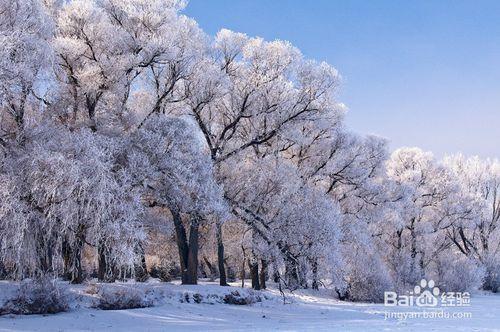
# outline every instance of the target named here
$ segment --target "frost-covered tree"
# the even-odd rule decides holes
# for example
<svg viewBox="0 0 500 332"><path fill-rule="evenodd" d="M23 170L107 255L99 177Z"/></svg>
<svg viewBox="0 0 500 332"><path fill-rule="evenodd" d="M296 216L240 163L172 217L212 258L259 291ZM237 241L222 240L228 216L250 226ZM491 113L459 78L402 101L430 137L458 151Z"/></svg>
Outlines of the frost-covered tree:
<svg viewBox="0 0 500 332"><path fill-rule="evenodd" d="M61 270L57 260L62 260L64 274L74 282L81 282L84 276L81 261L84 244L89 244L99 251L99 273L104 280L115 276L120 267L133 265L136 258L133 249L135 244L143 238L140 220L142 210L138 195L132 191L132 179L126 171L117 164L116 156L120 148L120 140L93 134L87 131L71 132L65 128L51 125L40 125L36 129L24 132L26 142L21 146L12 148L10 156L3 164L2 175L6 185L2 187L2 199L0 203L1 244L4 260L14 264L16 276L24 276Z"/></svg>
<svg viewBox="0 0 500 332"><path fill-rule="evenodd" d="M193 117L202 133L213 160L219 171L218 179L225 187L235 185L226 183L229 176L224 173L226 162L241 162L249 156L249 151L261 155L279 151L284 143L292 141L287 137L296 132L306 123L325 117L339 117L338 107L332 98L339 80L336 70L324 63L317 63L304 59L298 50L288 43L280 41L267 42L259 38L250 38L243 34L221 29L215 39L214 48L206 61L201 63L185 83L187 113ZM219 254L219 270L223 270L221 262L224 258ZM219 253L223 253L222 244L219 240Z"/></svg>
<svg viewBox="0 0 500 332"><path fill-rule="evenodd" d="M500 285L500 232L499 228L500 218L500 163L496 160L482 160L477 157L467 158L461 155L445 158L444 164L449 167L458 179L462 191L472 203L473 215L469 218L460 220L452 225L447 231L448 236L459 251L465 255L477 259L486 270L486 276L483 287L489 290L497 291Z"/></svg>
<svg viewBox="0 0 500 332"><path fill-rule="evenodd" d="M381 238L388 244L386 259L395 279L396 287L403 288L411 286L423 276L431 277L440 282L442 288L446 289L458 283L449 277L460 272L465 263L469 267L471 277L463 287L470 288L476 287L483 275L481 268L471 260L467 263L460 255L456 245L457 237L457 229L471 224L477 213L478 204L473 197L461 188L459 178L447 167L433 159L432 154L416 148L406 148L395 151L387 163L387 172L392 193L395 199L386 222L380 225Z"/></svg>
<svg viewBox="0 0 500 332"><path fill-rule="evenodd" d="M144 198L149 206L159 206L169 210L174 224L182 274L182 282L186 284L196 284L198 269L198 237L200 225L206 221L206 216L212 214L224 218L225 208L222 198L222 193L214 178L211 160L207 154L203 152L202 145L193 126L179 118L170 118L163 115L156 115L149 118L141 128L131 139L131 144L126 156L128 167L132 170L135 181L138 185L142 186ZM185 223L190 231L187 235Z"/></svg>
<svg viewBox="0 0 500 332"><path fill-rule="evenodd" d="M53 43L57 58L58 67L57 76L62 90L61 101L67 112L61 115L73 126L77 121L87 123L94 131L99 126L119 125L127 128L135 124L135 120L142 121L154 113L165 112L166 105L178 100L178 84L189 75L192 66L199 58L199 48L203 46L203 34L192 20L176 13L185 6L184 1L170 0L133 0L121 1L108 0L104 1L72 1L65 4L58 10L56 36Z"/></svg>
<svg viewBox="0 0 500 332"><path fill-rule="evenodd" d="M310 279L314 288L318 286L319 276L325 278L329 276L326 272L335 265L338 252L339 224L339 211L337 206L323 193L305 185L293 165L286 164L274 157L270 156L263 159L257 159L254 164L248 160L238 171L230 173L232 186L226 188L226 197L232 204L233 212L245 221L252 236L250 249L251 271L254 280L256 273L257 262L262 261L262 268L269 266L273 268L275 278L281 279L289 288L307 287ZM234 169L234 164L229 167Z"/></svg>
<svg viewBox="0 0 500 332"><path fill-rule="evenodd" d="M438 253L447 243L433 242L432 247L427 245L437 230L447 222L448 212L448 205L453 203L455 190L453 179L444 167L438 166L431 153L427 153L417 148L405 148L394 151L387 163L387 173L390 180L394 181L401 197L396 206L398 214L391 219L392 223L389 227L389 234L385 235L391 246L394 253L390 263L396 272L397 284L412 285L424 275L427 263L435 256L427 250L433 247Z"/></svg>
<svg viewBox="0 0 500 332"><path fill-rule="evenodd" d="M49 74L48 69L52 53L48 43L51 36L53 27L50 16L46 12L42 4L36 0L11 0L0 3L0 52L0 144L5 145L5 141L9 138L15 137L16 133L24 128L28 115L38 112L47 102L43 97L47 93L45 80Z"/></svg>
<svg viewBox="0 0 500 332"><path fill-rule="evenodd" d="M376 280L387 289L388 281L387 272L381 264L370 265L366 262L382 261L382 258L376 249L375 238L377 234L378 223L384 219L385 211L389 209L391 197L386 194L383 164L387 154L384 140L373 136L361 137L348 132L339 122L338 118L325 117L302 127L300 133L284 146L282 155L296 165L307 182L328 195L331 200L339 206L341 213L339 226L341 235L338 243L341 253L341 260L332 274L333 285L341 297L356 300L379 300L384 292L382 288L372 287ZM359 257L370 257L364 260Z"/></svg>

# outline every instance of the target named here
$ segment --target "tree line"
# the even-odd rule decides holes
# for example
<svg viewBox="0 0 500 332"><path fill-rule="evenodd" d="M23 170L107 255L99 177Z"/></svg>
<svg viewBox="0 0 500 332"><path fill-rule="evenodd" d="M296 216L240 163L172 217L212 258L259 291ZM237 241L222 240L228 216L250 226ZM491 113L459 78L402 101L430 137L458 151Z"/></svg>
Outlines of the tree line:
<svg viewBox="0 0 500 332"><path fill-rule="evenodd" d="M336 99L342 76L330 65L305 58L296 47L285 41L267 41L224 29L212 37L204 33L194 20L181 14L186 2L178 0L14 0L0 3L0 167L0 277L18 279L49 274L78 283L93 275L104 282L133 277L142 282L150 276L179 276L184 284L196 284L200 276L218 278L222 286L232 279L251 277L253 288L265 288L269 279L288 289L325 287L334 290L341 300L380 300L385 290L412 288L422 277L433 277L441 288L457 291L479 288L496 291L500 284L499 222L500 216L500 162L456 155L439 160L417 148L401 148L389 154L384 138L357 135L344 126L345 106Z"/></svg>

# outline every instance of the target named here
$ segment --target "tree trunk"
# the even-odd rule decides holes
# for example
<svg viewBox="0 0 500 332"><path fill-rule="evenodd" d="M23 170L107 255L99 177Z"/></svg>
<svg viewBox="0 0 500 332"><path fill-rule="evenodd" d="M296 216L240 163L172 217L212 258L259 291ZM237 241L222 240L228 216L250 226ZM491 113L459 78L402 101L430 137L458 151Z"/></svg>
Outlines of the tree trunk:
<svg viewBox="0 0 500 332"><path fill-rule="evenodd" d="M95 120L96 108L97 104L102 94L100 91L96 96L92 96L88 95L86 97L86 105L90 122L89 126L90 128L93 132L97 131L96 118Z"/></svg>
<svg viewBox="0 0 500 332"><path fill-rule="evenodd" d="M222 236L222 226L219 221L218 223L217 221L216 229L217 247L217 251L218 265L220 282L220 286L228 286L226 272L224 264L224 248Z"/></svg>
<svg viewBox="0 0 500 332"><path fill-rule="evenodd" d="M294 263L292 262L287 262L286 265L285 270L285 274L287 278L287 287L291 290L295 290L299 288L299 279L297 271Z"/></svg>
<svg viewBox="0 0 500 332"><path fill-rule="evenodd" d="M0 280L3 280L7 278L8 272L3 262L0 257Z"/></svg>
<svg viewBox="0 0 500 332"><path fill-rule="evenodd" d="M145 282L149 277L147 270L147 268L144 249L142 245L142 243L138 243L136 248L136 252L139 257L139 262L135 264L134 270L135 274L135 280L139 282Z"/></svg>
<svg viewBox="0 0 500 332"><path fill-rule="evenodd" d="M81 260L82 253L83 247L83 241L79 239L75 245L74 249L72 251L72 262L70 278L70 282L73 284L79 284L83 282L84 278L82 265Z"/></svg>
<svg viewBox="0 0 500 332"><path fill-rule="evenodd" d="M198 246L199 228L199 218L195 215L191 220L189 242L188 241L185 228L182 222L181 214L175 209L170 209L172 215L176 233L176 240L178 248L181 268L181 278L182 284L197 284L198 264L198 252L199 244Z"/></svg>
<svg viewBox="0 0 500 332"><path fill-rule="evenodd" d="M62 244L63 268L63 279L68 280L73 284L79 284L83 282L84 278L84 272L82 267L81 258L84 244L85 240L85 227L80 224L75 235L75 242L72 246L66 238Z"/></svg>
<svg viewBox="0 0 500 332"><path fill-rule="evenodd" d="M318 274L318 264L317 259L314 259L312 262L312 270L313 276L312 285L312 289L317 290L319 289Z"/></svg>
<svg viewBox="0 0 500 332"><path fill-rule="evenodd" d="M72 264L71 259L72 253L71 248L67 240L65 238L62 243L62 248L63 268L63 276L62 276L64 280L71 280L71 266Z"/></svg>
<svg viewBox="0 0 500 332"><path fill-rule="evenodd" d="M39 257L40 271L42 275L49 273L53 271L52 262L53 264L53 244L50 238L46 241L41 233L38 237L38 243L40 250Z"/></svg>
<svg viewBox="0 0 500 332"><path fill-rule="evenodd" d="M174 224L176 233L176 240L179 253L179 257L181 270L181 278L182 284L186 284L188 255L189 250L187 240L185 228L184 228L180 214L174 209L171 209Z"/></svg>
<svg viewBox="0 0 500 332"><path fill-rule="evenodd" d="M207 277L209 277L212 282L215 278L217 274L217 270L216 269L206 256L203 256L203 261L205 266L206 265L209 271L208 272Z"/></svg>
<svg viewBox="0 0 500 332"><path fill-rule="evenodd" d="M410 244L411 266L411 271L415 271L413 280L408 281L412 284L417 283L420 278L423 274L424 267L423 260L423 254L419 250L417 246L418 241L415 226L416 221L414 218L411 220L410 229L409 227L411 239ZM418 277L414 276L418 275ZM420 257L419 255L420 252Z"/></svg>
<svg viewBox="0 0 500 332"><path fill-rule="evenodd" d="M98 279L99 281L103 281L105 280L107 268L106 263L106 258L104 244L100 243L98 246Z"/></svg>
<svg viewBox="0 0 500 332"><path fill-rule="evenodd" d="M279 283L280 281L280 276L278 271L276 269L273 275L273 280L275 283Z"/></svg>
<svg viewBox="0 0 500 332"><path fill-rule="evenodd" d="M259 276L258 269L258 262L256 261L250 261L249 259L248 264L249 266L252 283L252 288L255 290L260 290Z"/></svg>
<svg viewBox="0 0 500 332"><path fill-rule="evenodd" d="M266 281L268 276L267 275L267 267L268 265L266 260L261 260L261 268L259 276L260 288L262 289L266 289Z"/></svg>
<svg viewBox="0 0 500 332"><path fill-rule="evenodd" d="M187 269L186 284L197 285L198 265L198 252L199 246L198 242L199 234L199 226L198 222L199 222L198 218L194 218L191 222L189 239L188 252L188 260Z"/></svg>
<svg viewBox="0 0 500 332"><path fill-rule="evenodd" d="M297 259L287 250L285 254L285 274L286 278L287 288L291 290L295 290L299 288L300 284L298 265Z"/></svg>
<svg viewBox="0 0 500 332"><path fill-rule="evenodd" d="M242 250L243 256L241 268L241 274L240 276L242 284L241 286L243 289L245 285L245 281L246 275L245 270L246 252L243 246L242 245Z"/></svg>
<svg viewBox="0 0 500 332"><path fill-rule="evenodd" d="M242 266L241 271L241 276L240 274L241 283L241 287L244 288L245 286L245 280L246 276L245 269L245 263L244 260Z"/></svg>
<svg viewBox="0 0 500 332"><path fill-rule="evenodd" d="M104 282L113 282L116 280L117 272L113 262L111 258L111 253L109 248L107 248L105 244L101 241L98 247L98 280Z"/></svg>

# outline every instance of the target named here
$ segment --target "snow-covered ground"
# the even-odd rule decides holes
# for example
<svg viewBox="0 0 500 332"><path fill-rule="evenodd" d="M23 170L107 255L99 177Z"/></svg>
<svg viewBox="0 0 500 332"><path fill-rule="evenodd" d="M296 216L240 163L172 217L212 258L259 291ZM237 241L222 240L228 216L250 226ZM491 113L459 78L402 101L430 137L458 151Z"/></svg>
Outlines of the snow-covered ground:
<svg viewBox="0 0 500 332"><path fill-rule="evenodd" d="M334 299L325 292L302 291L287 295L287 304L283 304L283 299L278 291L274 289L255 294L262 296L263 301L250 305L233 305L218 303L217 296L222 296L235 290L242 291L240 287L221 287L208 283L197 286L184 286L168 283L157 283L153 282L136 286L132 284L113 284L108 287L141 287L147 290L156 306L142 309L106 311L90 308L95 301L94 295L86 293L86 285L69 287L72 297L70 312L44 316L0 316L0 331L227 331L231 330L254 331L280 330L287 331L326 331L330 330L355 331L500 331L500 295L486 294L477 294L471 298L471 307L455 308L437 308L432 310L438 312L443 311L444 315L473 315L467 318L411 318L403 319L391 318L387 319L386 312L395 311L380 304L366 304L342 302ZM13 285L0 281L0 299L7 298L13 290ZM416 312L431 311L418 308L410 308L403 310L397 307L398 312ZM192 295L197 293L203 296L203 303L193 303ZM246 294L252 291L242 290ZM190 302L186 302L186 293Z"/></svg>

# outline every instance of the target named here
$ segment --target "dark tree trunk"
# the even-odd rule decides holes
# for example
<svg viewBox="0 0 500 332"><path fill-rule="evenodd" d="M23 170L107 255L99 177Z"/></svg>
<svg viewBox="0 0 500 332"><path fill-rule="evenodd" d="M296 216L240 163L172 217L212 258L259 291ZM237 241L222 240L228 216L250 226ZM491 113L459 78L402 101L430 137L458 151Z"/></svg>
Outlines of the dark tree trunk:
<svg viewBox="0 0 500 332"><path fill-rule="evenodd" d="M206 256L203 256L203 261L205 266L206 265L208 269L208 272L207 277L209 277L212 282L215 278L217 274L217 270L216 269Z"/></svg>
<svg viewBox="0 0 500 332"><path fill-rule="evenodd" d="M335 290L337 293L339 300L344 301L349 299L349 287L344 291L346 292L342 292L337 288L335 288Z"/></svg>
<svg viewBox="0 0 500 332"><path fill-rule="evenodd" d="M44 254L42 254L42 256L40 260L40 265L42 273L48 273L52 272L52 249L50 248L46 248L46 253Z"/></svg>
<svg viewBox="0 0 500 332"><path fill-rule="evenodd" d="M116 280L117 274L116 268L113 261L112 261L110 249L106 247L106 246L102 241L98 247L98 280L104 282L113 282Z"/></svg>
<svg viewBox="0 0 500 332"><path fill-rule="evenodd" d="M245 280L246 276L245 269L246 256L246 252L243 246L242 245L242 250L243 256L241 268L241 274L240 276L242 284L241 287L244 288L245 284Z"/></svg>
<svg viewBox="0 0 500 332"><path fill-rule="evenodd" d="M147 270L147 268L144 249L141 243L138 243L137 247L136 248L136 252L139 257L139 262L135 265L134 269L135 275L135 280L139 282L146 282L149 277Z"/></svg>
<svg viewBox="0 0 500 332"><path fill-rule="evenodd" d="M97 131L96 118L95 120L96 108L98 103L101 96L102 96L102 92L98 92L95 96L86 95L86 105L90 122L89 128L93 131Z"/></svg>
<svg viewBox="0 0 500 332"><path fill-rule="evenodd" d="M198 219L194 218L191 222L189 239L188 252L188 260L187 269L186 284L197 285L198 265L198 252L199 246L198 242L199 234L199 228Z"/></svg>
<svg viewBox="0 0 500 332"><path fill-rule="evenodd" d="M250 261L249 259L248 263L250 271L250 274L252 282L252 288L255 290L260 290L259 276L258 269L258 262L256 261Z"/></svg>
<svg viewBox="0 0 500 332"><path fill-rule="evenodd" d="M312 289L317 290L319 289L318 274L318 263L316 259L314 259L311 264L312 266L313 279L312 282Z"/></svg>
<svg viewBox="0 0 500 332"><path fill-rule="evenodd" d="M307 282L306 282L305 278L301 278L301 274L299 270L299 262L297 258L290 250L289 246L282 242L278 242L278 247L283 255L285 267L284 279L280 279L285 282L287 288L291 290L299 289L297 288L302 287L306 287Z"/></svg>
<svg viewBox="0 0 500 332"><path fill-rule="evenodd" d="M101 242L98 247L98 280L100 281L104 281L105 279L107 269L106 262L106 258L104 245Z"/></svg>
<svg viewBox="0 0 500 332"><path fill-rule="evenodd" d="M222 234L222 225L218 222L217 221L216 229L217 249L218 267L219 271L220 285L223 286L228 286L226 272L224 264L224 248Z"/></svg>
<svg viewBox="0 0 500 332"><path fill-rule="evenodd" d="M63 268L63 276L62 276L64 280L71 280L71 273L72 259L71 261L72 251L70 245L66 239L62 243L62 248Z"/></svg>
<svg viewBox="0 0 500 332"><path fill-rule="evenodd" d="M0 280L3 280L6 276L6 270L2 259L0 256ZM1 247L1 243L0 241L0 245Z"/></svg>
<svg viewBox="0 0 500 332"><path fill-rule="evenodd" d="M83 244L78 244L73 253L73 264L70 282L73 284L79 284L83 282L84 278L84 272L82 266L81 260L82 254Z"/></svg>
<svg viewBox="0 0 500 332"><path fill-rule="evenodd" d="M266 281L268 277L267 267L268 265L266 260L261 260L261 268L259 276L260 288L262 289L266 289Z"/></svg>
<svg viewBox="0 0 500 332"><path fill-rule="evenodd" d="M291 290L295 290L299 288L300 286L300 282L298 268L298 264L295 258L288 255L286 256L285 267L285 272L287 283L287 287Z"/></svg>
<svg viewBox="0 0 500 332"><path fill-rule="evenodd" d="M75 244L71 245L68 240L63 241L62 246L63 264L64 262L63 271L63 276L65 280L69 280L72 284L78 284L83 282L84 278L84 272L82 266L81 260L83 248L85 240L85 228L83 225L79 225L77 231L75 235Z"/></svg>
<svg viewBox="0 0 500 332"><path fill-rule="evenodd" d="M275 271L273 275L273 280L275 283L279 283L280 281L280 276L278 271Z"/></svg>
<svg viewBox="0 0 500 332"><path fill-rule="evenodd" d="M189 239L189 243L188 241L185 228L182 222L181 214L175 209L171 209L176 233L176 240L178 248L181 268L181 278L182 284L197 284L198 264L198 248L199 226L199 219L194 216L191 220Z"/></svg>
<svg viewBox="0 0 500 332"><path fill-rule="evenodd" d="M53 244L51 240L52 239L46 240L44 239L43 235L40 234L38 237L38 241L40 253L39 262L40 266L40 270L42 274L46 274L52 272L53 270L53 265L52 267L53 259Z"/></svg>
<svg viewBox="0 0 500 332"><path fill-rule="evenodd" d="M182 219L180 213L173 209L171 209L174 224L176 233L176 240L179 253L179 257L181 270L181 280L184 285L186 283L187 269L188 254L189 250L187 241L186 232L183 224L182 223Z"/></svg>

